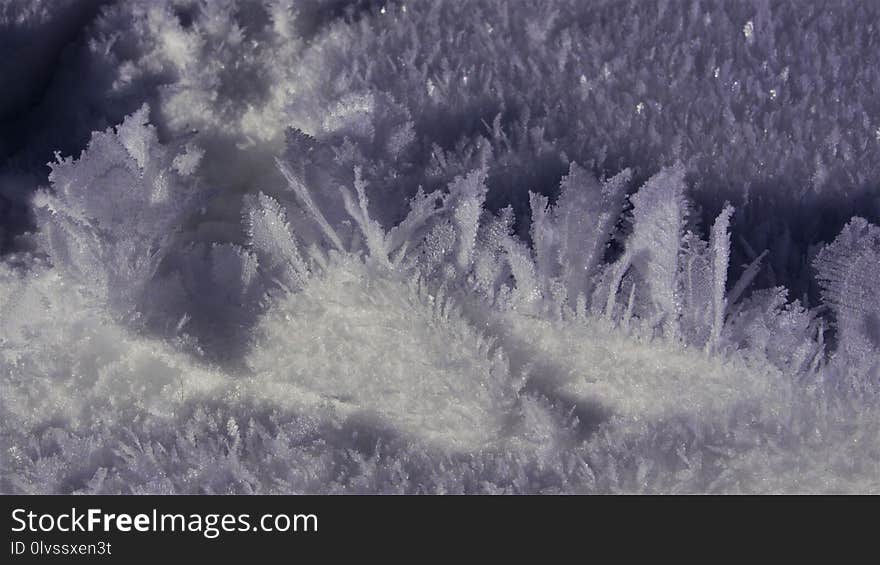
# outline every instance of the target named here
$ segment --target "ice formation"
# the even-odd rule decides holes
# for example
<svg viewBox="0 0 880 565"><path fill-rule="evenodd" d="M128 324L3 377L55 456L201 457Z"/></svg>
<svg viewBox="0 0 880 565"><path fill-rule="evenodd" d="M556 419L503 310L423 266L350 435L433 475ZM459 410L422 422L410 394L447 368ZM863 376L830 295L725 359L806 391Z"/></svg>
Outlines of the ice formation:
<svg viewBox="0 0 880 565"><path fill-rule="evenodd" d="M59 35L33 56L40 69L0 68L25 82L0 95L0 211L7 219L0 265L0 491L36 493L327 492L880 492L880 200L877 196L877 6L848 1L832 13L808 2L555 2L387 2L287 0L0 2L0 48L24 54L24 38Z"/></svg>

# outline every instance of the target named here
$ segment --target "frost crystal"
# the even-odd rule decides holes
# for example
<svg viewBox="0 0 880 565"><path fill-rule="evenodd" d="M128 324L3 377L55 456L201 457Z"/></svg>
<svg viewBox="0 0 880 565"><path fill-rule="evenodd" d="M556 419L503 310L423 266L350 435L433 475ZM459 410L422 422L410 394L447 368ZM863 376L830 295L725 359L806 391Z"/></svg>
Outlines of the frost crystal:
<svg viewBox="0 0 880 565"><path fill-rule="evenodd" d="M679 250L683 240L685 224L689 211L684 194L685 186L684 179L685 171L683 166L679 165L663 170L651 178L632 199L634 210L634 229L632 238L628 245L626 256L643 278L651 301L656 309L654 314L664 325L668 331L675 333L681 311L678 283Z"/></svg>
<svg viewBox="0 0 880 565"><path fill-rule="evenodd" d="M834 310L842 351L857 361L868 360L880 361L877 356L880 351L880 303L877 298L880 294L880 228L869 223L864 218L852 218L833 242L819 252L814 262L824 301Z"/></svg>
<svg viewBox="0 0 880 565"><path fill-rule="evenodd" d="M39 191L34 199L34 206L43 239L55 266L125 315L137 308L142 292L171 248L176 231L191 212L198 195L196 186L177 172L182 161L167 148L160 145L154 128L148 124L148 109L145 105L114 130L95 133L79 160L61 159L51 165L52 191ZM192 148L183 153L188 177L198 163L199 150Z"/></svg>

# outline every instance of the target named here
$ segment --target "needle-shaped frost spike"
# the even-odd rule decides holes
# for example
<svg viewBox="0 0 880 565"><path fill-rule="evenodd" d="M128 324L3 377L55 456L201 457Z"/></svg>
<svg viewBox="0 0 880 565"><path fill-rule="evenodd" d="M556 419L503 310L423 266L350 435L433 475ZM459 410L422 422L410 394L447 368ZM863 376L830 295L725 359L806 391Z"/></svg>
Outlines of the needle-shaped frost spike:
<svg viewBox="0 0 880 565"><path fill-rule="evenodd" d="M555 241L557 237L556 228L553 221L552 212L549 208L549 199L545 196L530 192L529 199L532 218L531 231L532 243L536 258L536 271L542 285L547 286L556 273L556 266L557 258L553 252L557 246Z"/></svg>
<svg viewBox="0 0 880 565"><path fill-rule="evenodd" d="M713 315L710 339L707 343L707 351L718 350L727 305L726 294L727 273L730 254L730 238L729 227L734 208L727 203L715 221L712 227L710 241L710 248L712 255L712 279Z"/></svg>
<svg viewBox="0 0 880 565"><path fill-rule="evenodd" d="M531 233L537 262L537 274L545 291L549 290L552 280L559 279L564 287L564 296L571 307L575 307L578 296L590 297L593 292L593 279L598 272L603 260L606 247L621 213L625 200L625 191L631 174L628 168L602 184L589 172L572 161L568 175L562 179L560 196L555 206L548 208L548 199L543 195L530 194L532 217Z"/></svg>
<svg viewBox="0 0 880 565"><path fill-rule="evenodd" d="M628 168L602 184L591 174L573 162L567 175L562 182L562 192L556 207L560 243L559 259L569 302L573 306L579 294L590 296L593 290L592 279L603 259L606 246L622 211L625 200L626 188L632 173Z"/></svg>
<svg viewBox="0 0 880 565"><path fill-rule="evenodd" d="M763 259L769 254L769 250L764 250L761 254L756 257L745 269L729 293L727 299L727 304L728 308L737 303L742 295L756 277L760 270Z"/></svg>
<svg viewBox="0 0 880 565"><path fill-rule="evenodd" d="M366 239L367 248L371 258L386 266L390 266L388 245L385 232L379 223L371 218L368 209L368 199L366 195L366 182L362 179L360 167L356 167L354 171L355 177L354 182L357 198L357 203L346 187L340 187L345 209L355 221Z"/></svg>
<svg viewBox="0 0 880 565"><path fill-rule="evenodd" d="M260 192L257 196L249 195L245 197L244 212L244 221L249 247L259 256L260 268L269 278L291 282L296 286L301 285L308 276L308 268L302 258L283 209L275 199Z"/></svg>
<svg viewBox="0 0 880 565"><path fill-rule="evenodd" d="M283 160L276 158L275 162L279 170L289 186L307 211L319 226L332 245L339 251L345 251L345 247L335 230L328 222L318 206L317 206L306 187Z"/></svg>
<svg viewBox="0 0 880 565"><path fill-rule="evenodd" d="M390 251L399 253L403 247L411 248L416 247L419 242L416 237L428 224L431 218L445 210L445 198L437 193L425 194L420 187L415 196L410 199L410 211L402 222L388 231L387 238L387 246Z"/></svg>
<svg viewBox="0 0 880 565"><path fill-rule="evenodd" d="M485 184L487 173L486 169L478 169L464 176L456 178L450 186L450 192L453 199L453 219L457 232L456 264L461 271L467 270L472 262L479 224L480 217L487 192L487 188Z"/></svg>
<svg viewBox="0 0 880 565"><path fill-rule="evenodd" d="M685 196L685 170L683 165L679 164L672 167L665 168L650 178L632 199L634 207L634 231L629 243L635 268L640 272L648 287L650 298L656 309L658 317L664 320L664 328L673 335L677 333L678 319L680 315L680 303L678 292L679 254L683 239L688 206Z"/></svg>

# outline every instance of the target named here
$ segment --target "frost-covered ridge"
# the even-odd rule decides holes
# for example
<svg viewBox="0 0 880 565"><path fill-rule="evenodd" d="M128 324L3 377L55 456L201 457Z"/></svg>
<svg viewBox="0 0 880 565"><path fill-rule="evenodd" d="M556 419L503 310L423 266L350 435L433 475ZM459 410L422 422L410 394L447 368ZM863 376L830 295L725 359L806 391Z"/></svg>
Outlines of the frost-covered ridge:
<svg viewBox="0 0 880 565"><path fill-rule="evenodd" d="M880 492L880 203L876 198L873 102L850 80L832 31L847 26L868 52L875 39L867 4L852 3L832 15L786 3L640 2L417 2L368 7L359 2L170 0L111 4L86 29L85 72L102 77L88 93L106 116L83 118L57 139L76 144L78 127L92 132L76 152L56 154L43 183L26 162L46 148L40 133L0 171L4 189L26 203L34 225L0 261L0 492ZM51 8L24 10L11 1L0 5L0 25L37 28L53 20ZM859 70L868 81L880 66Z"/></svg>

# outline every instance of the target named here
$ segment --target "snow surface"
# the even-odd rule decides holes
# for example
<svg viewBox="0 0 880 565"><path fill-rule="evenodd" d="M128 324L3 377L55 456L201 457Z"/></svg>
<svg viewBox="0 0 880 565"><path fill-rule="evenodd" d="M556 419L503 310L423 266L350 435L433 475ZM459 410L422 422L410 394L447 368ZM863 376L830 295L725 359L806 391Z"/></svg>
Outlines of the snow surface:
<svg viewBox="0 0 880 565"><path fill-rule="evenodd" d="M371 2L336 0L134 0L123 2L0 0L0 60L0 118L0 471L0 493L551 492L880 492L880 216L877 4L752 1L528 1Z"/></svg>

